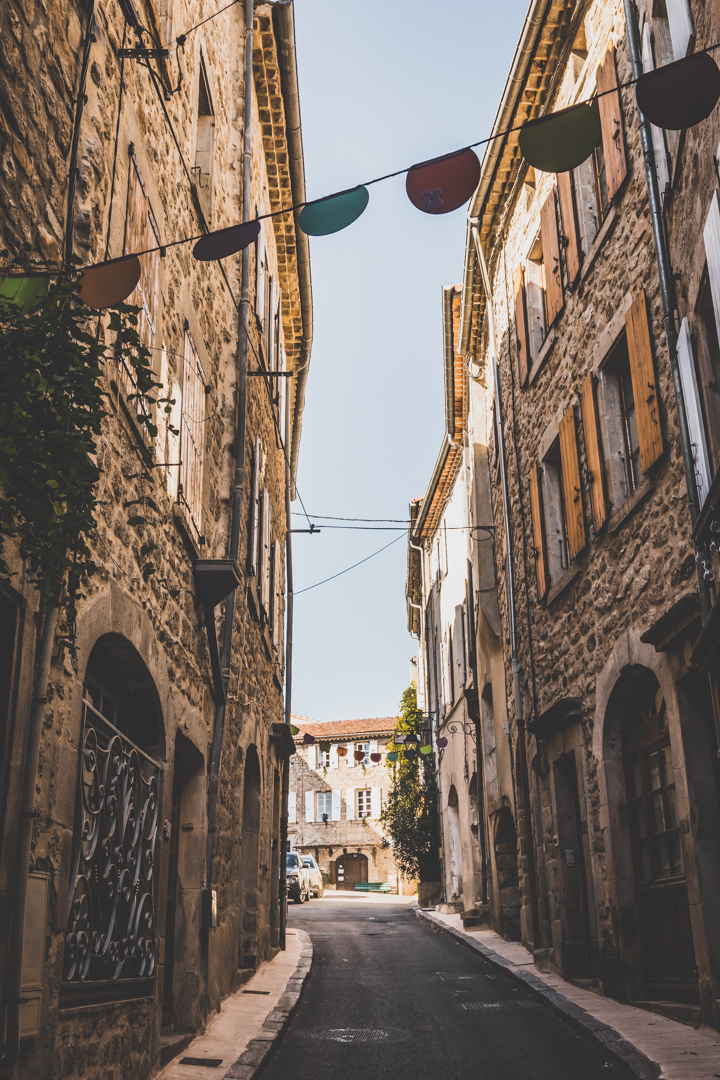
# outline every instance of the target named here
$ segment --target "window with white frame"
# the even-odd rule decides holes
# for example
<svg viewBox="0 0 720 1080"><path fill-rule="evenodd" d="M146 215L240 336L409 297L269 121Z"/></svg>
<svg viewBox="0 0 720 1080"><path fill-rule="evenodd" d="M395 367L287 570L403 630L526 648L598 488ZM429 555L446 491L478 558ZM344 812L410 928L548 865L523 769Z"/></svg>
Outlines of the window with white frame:
<svg viewBox="0 0 720 1080"><path fill-rule="evenodd" d="M319 750L318 755L318 763L319 767L324 768L330 767L330 751Z"/></svg>
<svg viewBox="0 0 720 1080"><path fill-rule="evenodd" d="M371 811L371 789L356 789L356 801L357 817L360 818L370 817Z"/></svg>
<svg viewBox="0 0 720 1080"><path fill-rule="evenodd" d="M358 759L358 764L369 764L370 742L364 742L362 743L357 743L354 749L358 752L364 752L364 758L360 761Z"/></svg>
<svg viewBox="0 0 720 1080"><path fill-rule="evenodd" d="M319 821L324 820L331 820L332 816L332 791L317 792L317 818Z"/></svg>
<svg viewBox="0 0 720 1080"><path fill-rule="evenodd" d="M202 534L202 493L205 404L206 400L204 373L192 338L186 326L184 349L184 363L181 436L181 458L178 495L181 501L185 504L198 535Z"/></svg>

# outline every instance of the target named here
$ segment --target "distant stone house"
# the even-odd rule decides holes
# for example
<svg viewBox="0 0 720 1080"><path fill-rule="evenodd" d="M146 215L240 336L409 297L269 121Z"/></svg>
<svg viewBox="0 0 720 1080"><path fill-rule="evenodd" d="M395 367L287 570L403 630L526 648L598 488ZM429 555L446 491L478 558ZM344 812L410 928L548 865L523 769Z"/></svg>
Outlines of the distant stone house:
<svg viewBox="0 0 720 1080"><path fill-rule="evenodd" d="M295 715L293 722L300 730L295 739L297 753L291 758L288 815L288 834L292 849L315 855L327 888L354 891L356 882L388 882L400 892L411 892L415 887L399 875L390 847L382 847L385 837L378 820L387 803L392 774L386 761L397 719L389 717L319 723ZM317 742L308 745L303 741L306 734L314 736ZM321 741L329 741L330 749L324 751L318 746ZM354 756L361 753L365 756L359 760Z"/></svg>

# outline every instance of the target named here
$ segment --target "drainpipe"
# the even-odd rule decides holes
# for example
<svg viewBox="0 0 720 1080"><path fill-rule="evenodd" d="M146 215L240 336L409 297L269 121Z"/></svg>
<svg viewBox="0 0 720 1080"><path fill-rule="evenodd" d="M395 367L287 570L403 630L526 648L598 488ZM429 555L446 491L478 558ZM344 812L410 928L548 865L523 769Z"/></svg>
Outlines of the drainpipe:
<svg viewBox="0 0 720 1080"><path fill-rule="evenodd" d="M244 483L244 466L247 413L247 368L249 313L249 247L242 251L240 313L238 351L238 415L235 446L235 473L231 515L231 526L228 557L237 562L240 537ZM225 695L216 705L208 791L208 812L205 887L203 891L203 912L207 913L212 897L212 877L220 762L226 709L226 694L230 673L235 602L234 590L226 599L221 660L221 668ZM251 195L253 74L252 61L254 0L245 0L245 90L243 144L242 221L247 223L251 216ZM205 916L204 925L209 926L209 920Z"/></svg>
<svg viewBox="0 0 720 1080"><path fill-rule="evenodd" d="M695 526L700 510L696 476L693 460L688 422L677 357L677 339L675 322L676 302L672 273L662 225L660 202L653 144L648 122L638 107L637 112L642 144L645 170L659 278L666 338L676 404L691 523ZM623 0L633 80L637 80L643 73L638 30L632 0ZM700 564L696 564L702 620L704 625L711 611L711 602L707 583L700 572Z"/></svg>
<svg viewBox="0 0 720 1080"><path fill-rule="evenodd" d="M489 324L489 339L495 386L495 402L504 511L506 550L506 570L511 659L518 738L518 752L524 823L534 950L541 946L535 860L532 826L524 715L520 677L521 667L519 663L515 614L515 598L510 509L498 362L497 364L493 300L486 264L479 237L477 219L471 219L471 223L478 263L480 267L487 301L486 308Z"/></svg>
<svg viewBox="0 0 720 1080"><path fill-rule="evenodd" d="M12 924L8 965L9 971L6 1005L6 1052L0 1060L0 1072L12 1071L19 1054L19 1017L25 932L26 904L33 822L36 815L35 801L38 763L43 719L58 612L56 606L45 615L31 706L16 853L14 889L12 905Z"/></svg>
<svg viewBox="0 0 720 1080"><path fill-rule="evenodd" d="M285 705L284 720L289 726L291 719L292 663L293 641L293 573L291 527L291 493L292 477L288 452L291 429L291 411L289 405L289 393L285 395L285 444L286 478L285 500L286 518L286 578L287 596L286 619L285 674ZM280 913L279 940L280 948L284 950L286 945L287 897L286 860L288 844L288 806L290 759L289 755L283 769L282 784L280 858Z"/></svg>

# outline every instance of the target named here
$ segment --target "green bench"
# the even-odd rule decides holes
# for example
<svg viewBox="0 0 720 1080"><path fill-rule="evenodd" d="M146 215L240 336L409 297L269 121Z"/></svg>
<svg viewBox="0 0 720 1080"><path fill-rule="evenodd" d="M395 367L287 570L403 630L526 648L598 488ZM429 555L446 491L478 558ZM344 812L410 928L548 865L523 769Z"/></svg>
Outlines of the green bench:
<svg viewBox="0 0 720 1080"><path fill-rule="evenodd" d="M389 893L393 890L391 884L387 882L359 882L354 885L355 891L361 891L385 893Z"/></svg>

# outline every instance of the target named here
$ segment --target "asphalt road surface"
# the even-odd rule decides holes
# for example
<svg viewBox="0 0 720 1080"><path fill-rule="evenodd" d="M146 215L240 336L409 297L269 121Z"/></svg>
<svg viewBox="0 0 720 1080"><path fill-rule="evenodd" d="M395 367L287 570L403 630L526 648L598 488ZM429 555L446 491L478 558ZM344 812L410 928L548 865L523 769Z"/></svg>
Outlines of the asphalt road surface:
<svg viewBox="0 0 720 1080"><path fill-rule="evenodd" d="M626 1074L617 1066L608 1063L602 1052L479 956L415 917L406 903L349 896L345 899L327 896L290 909L289 924L309 932L314 946L314 961L298 1007L263 1075L263 1080L504 1080L616 1080Z"/></svg>

